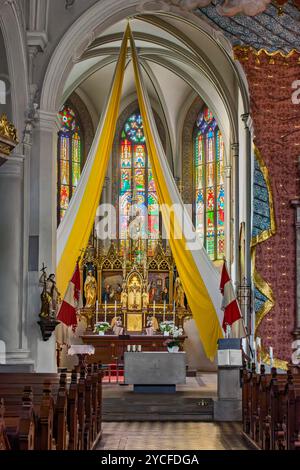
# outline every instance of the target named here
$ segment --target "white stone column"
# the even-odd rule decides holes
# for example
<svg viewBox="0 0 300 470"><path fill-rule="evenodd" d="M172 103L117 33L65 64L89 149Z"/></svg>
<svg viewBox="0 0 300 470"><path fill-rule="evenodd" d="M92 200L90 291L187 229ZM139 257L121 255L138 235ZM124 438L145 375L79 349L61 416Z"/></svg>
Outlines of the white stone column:
<svg viewBox="0 0 300 470"><path fill-rule="evenodd" d="M6 363L16 371L18 367L25 368L30 367L32 363L29 358L29 354L27 338L27 327L23 302L24 272L24 257L23 233L24 229L23 204L24 197L23 193L24 155L13 155L0 169L0 215L1 221L0 228L1 252L0 275L0 340L5 342L6 350Z"/></svg>
<svg viewBox="0 0 300 470"><path fill-rule="evenodd" d="M56 273L57 205L57 138L58 126L56 113L50 113L39 111L33 132L33 140L30 171L31 182L30 189L30 236L37 239L37 266L29 272L28 301L28 310L29 322L31 326L29 334L31 351L35 360L35 371L40 372L56 372L56 348L55 333L47 342L43 341L40 329L38 325L40 308L40 296L41 290L38 284L40 274L39 270L44 262L47 267L47 274Z"/></svg>
<svg viewBox="0 0 300 470"><path fill-rule="evenodd" d="M231 146L231 150L233 166L233 181L231 186L232 188L232 199L230 202L232 205L233 214L232 212L232 234L234 238L233 248L234 270L233 276L234 276L236 288L240 287L239 286L239 242L240 220L240 215L239 204L240 206L239 195L240 188L239 181L239 144L234 142Z"/></svg>
<svg viewBox="0 0 300 470"><path fill-rule="evenodd" d="M225 212L226 216L225 217L225 257L226 255L228 269L231 271L232 255L232 167L229 163L225 167L224 175L225 177L225 193L226 197Z"/></svg>

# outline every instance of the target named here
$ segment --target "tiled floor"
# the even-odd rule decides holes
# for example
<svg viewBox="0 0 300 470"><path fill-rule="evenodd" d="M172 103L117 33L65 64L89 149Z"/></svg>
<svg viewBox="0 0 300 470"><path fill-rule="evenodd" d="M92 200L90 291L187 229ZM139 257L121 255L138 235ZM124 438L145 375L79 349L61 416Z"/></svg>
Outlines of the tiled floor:
<svg viewBox="0 0 300 470"><path fill-rule="evenodd" d="M241 425L236 423L218 423L167 422L163 423L159 422L130 422L114 423L103 423L103 436L98 448L98 450L247 450L248 448L242 439L241 434Z"/></svg>

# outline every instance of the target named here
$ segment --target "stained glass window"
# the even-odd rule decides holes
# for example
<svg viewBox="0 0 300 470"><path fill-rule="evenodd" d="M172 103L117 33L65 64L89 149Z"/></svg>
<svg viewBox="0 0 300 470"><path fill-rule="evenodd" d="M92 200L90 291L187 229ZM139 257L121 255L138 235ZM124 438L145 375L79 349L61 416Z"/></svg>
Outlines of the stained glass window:
<svg viewBox="0 0 300 470"><path fill-rule="evenodd" d="M60 130L58 134L58 218L58 224L62 220L69 205L71 198L75 191L80 178L82 166L82 135L80 126L75 111L68 105L64 105L59 113L60 125Z"/></svg>
<svg viewBox="0 0 300 470"><path fill-rule="evenodd" d="M225 253L224 210L225 193L224 190L224 144L222 136L217 123L211 111L206 107L199 115L195 125L194 136L194 177L195 199L195 228L206 249L211 260L218 260L222 259Z"/></svg>
<svg viewBox="0 0 300 470"><path fill-rule="evenodd" d="M149 257L154 255L160 230L159 209L157 194L150 162L148 157L141 115L137 112L130 116L126 122L121 137L120 179L119 220L119 234L121 249L123 253L125 244L129 238L129 233L132 237L131 229L139 230L141 242L139 249L142 253L147 249Z"/></svg>

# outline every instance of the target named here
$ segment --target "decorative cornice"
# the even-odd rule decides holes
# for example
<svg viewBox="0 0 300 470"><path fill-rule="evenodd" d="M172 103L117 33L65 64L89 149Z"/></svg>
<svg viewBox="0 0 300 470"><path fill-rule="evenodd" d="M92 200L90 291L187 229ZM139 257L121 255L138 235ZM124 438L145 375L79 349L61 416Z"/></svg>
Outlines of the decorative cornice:
<svg viewBox="0 0 300 470"><path fill-rule="evenodd" d="M256 57L256 59L264 55L270 58L274 58L278 57L288 59L292 57L296 56L300 62L300 51L295 48L286 53L282 51L278 50L270 52L264 48L260 49L256 49L250 46L234 46L233 48L235 61L236 59L242 62L249 60L249 56L252 55ZM256 64L259 64L259 60L256 60Z"/></svg>
<svg viewBox="0 0 300 470"><path fill-rule="evenodd" d="M13 155L15 156L11 156L6 162L4 166L3 164L0 169L0 178L5 177L9 177L22 178L23 174L23 169L24 157L23 155L17 156Z"/></svg>
<svg viewBox="0 0 300 470"><path fill-rule="evenodd" d="M38 125L40 129L40 130L52 132L60 130L59 129L59 122L58 115L55 113L50 112L41 110L39 110L38 113Z"/></svg>

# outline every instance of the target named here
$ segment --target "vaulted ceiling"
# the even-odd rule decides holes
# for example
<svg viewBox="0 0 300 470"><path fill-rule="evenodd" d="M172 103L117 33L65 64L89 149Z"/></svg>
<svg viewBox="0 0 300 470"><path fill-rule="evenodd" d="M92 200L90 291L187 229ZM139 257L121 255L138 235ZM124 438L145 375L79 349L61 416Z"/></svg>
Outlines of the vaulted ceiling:
<svg viewBox="0 0 300 470"><path fill-rule="evenodd" d="M254 47L256 49L265 49L270 52L279 50L285 53L289 53L293 49L300 49L300 17L299 2L295 2L291 0L287 2L281 2L282 6L282 10L277 9L280 2L274 2L265 6L265 11L255 16L249 16L242 14L231 16L227 16L221 15L217 7L224 1L214 0L207 6L196 10L197 14L215 28L223 32L233 45L246 45ZM236 1L232 3L244 3ZM248 2L253 4L256 2Z"/></svg>
<svg viewBox="0 0 300 470"><path fill-rule="evenodd" d="M162 13L154 15L140 15L130 21L149 94L154 106L164 120L170 134L171 146L176 153L175 143L179 120L183 119L196 96L200 95L212 110L217 118L224 135L229 137L231 124L227 114L237 107L237 84L235 67L228 58L228 54L215 37L198 24L175 15ZM97 123L108 93L123 34L128 21L120 21L105 31L95 39L74 65L66 83L62 103L74 90L83 97ZM134 79L129 50L128 51L128 61L124 80L122 108L136 98Z"/></svg>

